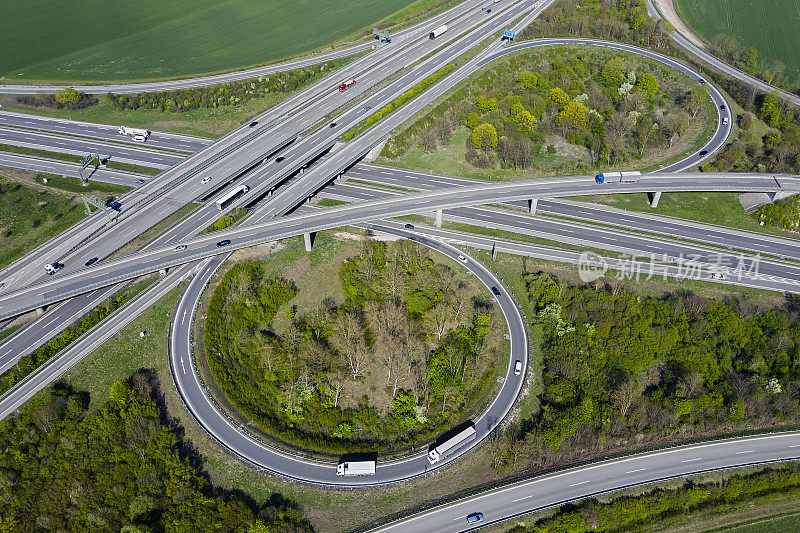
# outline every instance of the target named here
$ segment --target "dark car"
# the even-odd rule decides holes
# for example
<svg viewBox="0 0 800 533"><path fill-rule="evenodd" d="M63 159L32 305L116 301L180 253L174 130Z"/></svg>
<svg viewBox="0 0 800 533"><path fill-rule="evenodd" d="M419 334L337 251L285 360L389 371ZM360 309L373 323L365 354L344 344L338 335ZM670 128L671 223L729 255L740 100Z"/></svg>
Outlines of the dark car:
<svg viewBox="0 0 800 533"><path fill-rule="evenodd" d="M146 183L145 182L145 180L140 178L140 179L135 180L135 183L142 184Z"/></svg>
<svg viewBox="0 0 800 533"><path fill-rule="evenodd" d="M407 229L414 229L414 225L410 223L406 223L404 227Z"/></svg>
<svg viewBox="0 0 800 533"><path fill-rule="evenodd" d="M488 8L486 11L487 15L489 13L491 13L491 8Z"/></svg>
<svg viewBox="0 0 800 533"><path fill-rule="evenodd" d="M702 78L698 80L699 84L703 85L707 82Z"/></svg>
<svg viewBox="0 0 800 533"><path fill-rule="evenodd" d="M286 158L282 156L278 157L277 157L275 161L276 163L280 163Z"/></svg>
<svg viewBox="0 0 800 533"><path fill-rule="evenodd" d="M474 523L480 522L483 518L483 514L479 512L474 512L476 513L472 513L467 516L467 522L471 524Z"/></svg>
<svg viewBox="0 0 800 533"><path fill-rule="evenodd" d="M371 108L372 107L368 105L366 106L365 106L363 110L366 111L370 110Z"/></svg>
<svg viewBox="0 0 800 533"><path fill-rule="evenodd" d="M701 150L699 153L700 156L704 156L707 155L707 151L705 150Z"/></svg>
<svg viewBox="0 0 800 533"><path fill-rule="evenodd" d="M720 107L721 110L726 110L726 106L725 104L721 104Z"/></svg>
<svg viewBox="0 0 800 533"><path fill-rule="evenodd" d="M258 121L254 121L249 124L249 127L255 127L258 123Z"/></svg>
<svg viewBox="0 0 800 533"><path fill-rule="evenodd" d="M501 294L498 288L494 286L491 287L491 292L496 296L500 296Z"/></svg>
<svg viewBox="0 0 800 533"><path fill-rule="evenodd" d="M338 125L337 124L336 122L332 122L329 126L330 128L334 128Z"/></svg>
<svg viewBox="0 0 800 533"><path fill-rule="evenodd" d="M217 247L221 247L229 245L231 242L230 240L226 239L218 242L216 243Z"/></svg>
<svg viewBox="0 0 800 533"><path fill-rule="evenodd" d="M98 261L98 257L94 257L85 262L85 266L90 266L96 262Z"/></svg>

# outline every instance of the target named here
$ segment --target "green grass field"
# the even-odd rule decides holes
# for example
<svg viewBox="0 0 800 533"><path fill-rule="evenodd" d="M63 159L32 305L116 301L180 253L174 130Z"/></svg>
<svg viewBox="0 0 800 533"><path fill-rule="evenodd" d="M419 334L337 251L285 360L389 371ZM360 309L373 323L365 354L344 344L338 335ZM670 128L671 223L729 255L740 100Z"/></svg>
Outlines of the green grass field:
<svg viewBox="0 0 800 533"><path fill-rule="evenodd" d="M759 58L768 64L777 59L783 62L786 67L785 74L791 81L796 81L800 67L800 57L797 53L800 43L800 3L796 0L771 0L767 2L754 0L674 0L679 17L699 36L710 43L719 33L734 36L741 44L754 47L759 51Z"/></svg>
<svg viewBox="0 0 800 533"><path fill-rule="evenodd" d="M155 79L229 70L266 63L319 48L367 27L409 5L413 0L129 0L64 1L32 0L23 7L11 0L0 0L0 33L3 37L3 52L0 56L0 75L9 80L27 80L31 79L77 81Z"/></svg>

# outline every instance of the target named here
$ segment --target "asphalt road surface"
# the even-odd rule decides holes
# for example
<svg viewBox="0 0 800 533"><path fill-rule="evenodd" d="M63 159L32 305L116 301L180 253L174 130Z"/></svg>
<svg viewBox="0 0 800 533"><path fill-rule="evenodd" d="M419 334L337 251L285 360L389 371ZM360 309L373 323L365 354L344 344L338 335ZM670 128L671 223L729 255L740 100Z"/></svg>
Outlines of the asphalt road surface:
<svg viewBox="0 0 800 533"><path fill-rule="evenodd" d="M711 471L790 460L800 459L800 433L793 432L726 440L673 448L651 453L638 454L618 459L600 462L555 473L493 490L415 515L375 530L383 533L409 531L434 531L441 533L466 531L535 511L612 491L663 480L685 477ZM467 523L466 516L474 512L482 512L484 517L482 523L471 525Z"/></svg>
<svg viewBox="0 0 800 533"><path fill-rule="evenodd" d="M319 213L274 219L268 222L229 229L182 242L187 248L161 247L84 267L72 272L57 273L45 281L0 294L0 318L5 318L85 292L144 274L224 252L291 236L363 222L434 210L517 200L601 194L667 192L723 191L741 192L800 191L800 179L787 176L715 173L644 174L637 183L596 184L591 176L507 182L414 194L372 202L358 203ZM231 240L230 245L218 246L222 240Z"/></svg>

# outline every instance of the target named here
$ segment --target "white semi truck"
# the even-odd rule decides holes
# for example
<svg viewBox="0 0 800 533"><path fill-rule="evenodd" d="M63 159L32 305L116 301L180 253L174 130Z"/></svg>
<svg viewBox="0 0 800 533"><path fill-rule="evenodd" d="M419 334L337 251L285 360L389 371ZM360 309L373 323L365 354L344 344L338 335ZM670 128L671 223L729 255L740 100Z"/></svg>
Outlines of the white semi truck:
<svg viewBox="0 0 800 533"><path fill-rule="evenodd" d="M374 475L376 470L376 460L369 460L367 461L341 461L337 466L337 475L342 476L359 476Z"/></svg>
<svg viewBox="0 0 800 533"><path fill-rule="evenodd" d="M443 25L439 27L438 27L432 31L429 35L429 39L434 39L438 37L448 30L446 29L448 29L447 25Z"/></svg>
<svg viewBox="0 0 800 533"><path fill-rule="evenodd" d="M140 136L148 137L150 133L148 130L139 128L132 128L124 126L120 126L118 129L119 134L123 135Z"/></svg>
<svg viewBox="0 0 800 533"><path fill-rule="evenodd" d="M428 457L430 464L435 464L443 458L445 458L453 452L467 443L475 439L476 433L474 423L470 422L470 424L464 429L444 442L436 446L429 450Z"/></svg>
<svg viewBox="0 0 800 533"><path fill-rule="evenodd" d="M608 183L631 182L638 182L641 176L640 171L633 171L629 172L606 172L597 174L595 179L597 183Z"/></svg>

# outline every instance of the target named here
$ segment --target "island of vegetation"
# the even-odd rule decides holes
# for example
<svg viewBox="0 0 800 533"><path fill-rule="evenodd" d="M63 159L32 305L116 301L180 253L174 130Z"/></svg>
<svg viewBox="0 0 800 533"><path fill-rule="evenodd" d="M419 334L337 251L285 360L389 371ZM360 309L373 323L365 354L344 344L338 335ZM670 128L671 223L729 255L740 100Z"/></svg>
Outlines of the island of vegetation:
<svg viewBox="0 0 800 533"><path fill-rule="evenodd" d="M368 239L358 244L320 235L310 261L293 244L265 262L251 261L235 264L225 273L210 299L204 330L205 355L213 379L229 403L269 437L313 452L338 454L348 452L404 452L477 413L494 396L498 376L504 375L509 351L502 337L506 324L487 290L465 274L464 267L431 255L426 248L409 241L389 242Z"/></svg>
<svg viewBox="0 0 800 533"><path fill-rule="evenodd" d="M544 175L585 173L591 169L627 168L644 169L679 157L703 144L714 130L716 116L710 99L703 88L683 74L657 62L632 54L587 47L569 46L522 51L496 61L451 94L432 110L390 139L382 154L387 163L465 176L511 179L530 176L531 171Z"/></svg>

